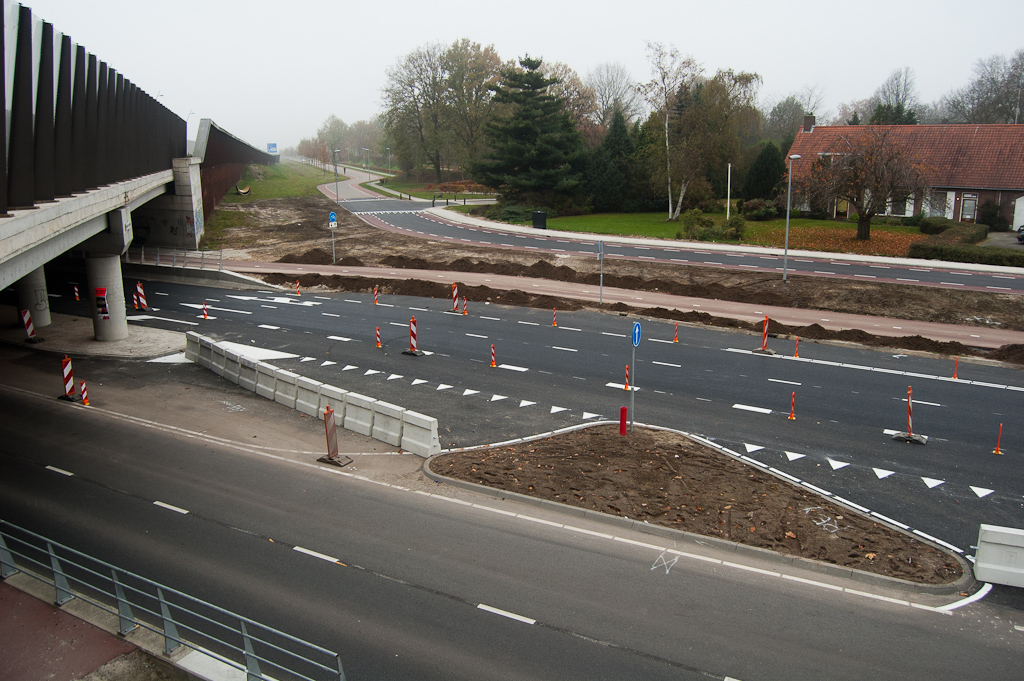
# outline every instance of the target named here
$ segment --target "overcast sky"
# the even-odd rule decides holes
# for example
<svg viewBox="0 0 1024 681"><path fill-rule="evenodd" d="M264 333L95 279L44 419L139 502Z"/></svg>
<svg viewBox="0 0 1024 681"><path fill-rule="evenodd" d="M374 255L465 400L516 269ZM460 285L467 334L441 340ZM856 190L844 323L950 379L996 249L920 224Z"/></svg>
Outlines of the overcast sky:
<svg viewBox="0 0 1024 681"><path fill-rule="evenodd" d="M927 103L968 82L976 60L998 54L1009 56L1024 45L1024 2L1017 0L931 1L924 3L899 0L844 2L635 0L631 2L538 0L452 2L313 0L25 0L34 13L82 45L189 122L191 138L199 118L207 118L258 148L275 141L281 149L312 135L331 113L350 123L377 115L387 68L417 46L463 38L494 47L504 60L526 55L567 63L583 77L599 63L622 62L638 82L650 78L645 41L660 41L696 58L711 73L720 68L758 72L762 76L761 99L784 96L810 85L825 89L825 110L834 110L840 102L868 97L893 69L908 66L915 72L920 99Z"/></svg>

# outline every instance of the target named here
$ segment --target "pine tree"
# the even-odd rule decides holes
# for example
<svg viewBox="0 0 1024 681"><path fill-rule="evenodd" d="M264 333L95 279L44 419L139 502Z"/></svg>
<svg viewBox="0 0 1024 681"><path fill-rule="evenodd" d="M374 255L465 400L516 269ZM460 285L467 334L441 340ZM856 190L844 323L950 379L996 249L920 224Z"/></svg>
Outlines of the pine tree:
<svg viewBox="0 0 1024 681"><path fill-rule="evenodd" d="M752 164L746 175L743 193L745 201L758 198L769 199L773 197L777 186L786 169L785 160L780 152L773 142L769 141L763 148Z"/></svg>
<svg viewBox="0 0 1024 681"><path fill-rule="evenodd" d="M588 166L587 181L594 211L603 213L622 211L625 200L632 192L633 165L636 151L634 142L621 110L616 109L609 129L602 143L594 152Z"/></svg>
<svg viewBox="0 0 1024 681"><path fill-rule="evenodd" d="M470 170L472 175L479 183L498 189L504 202L524 205L551 206L562 209L578 201L584 189L582 167L584 160L584 144L581 136L563 109L561 100L548 93L548 87L556 80L547 78L540 72L541 60L526 56L519 61L523 70L511 69L503 73L502 84L496 89L494 100L498 106L507 108L508 114L486 125L486 137L490 152Z"/></svg>

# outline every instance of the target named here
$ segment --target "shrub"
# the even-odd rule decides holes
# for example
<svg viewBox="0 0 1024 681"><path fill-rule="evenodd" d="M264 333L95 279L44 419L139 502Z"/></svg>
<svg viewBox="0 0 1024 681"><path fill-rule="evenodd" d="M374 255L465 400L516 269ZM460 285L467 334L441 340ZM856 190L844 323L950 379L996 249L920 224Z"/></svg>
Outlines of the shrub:
<svg viewBox="0 0 1024 681"><path fill-rule="evenodd" d="M776 207L769 201L762 199L753 199L745 202L744 207L744 217L749 220L763 221L772 219L778 215Z"/></svg>
<svg viewBox="0 0 1024 681"><path fill-rule="evenodd" d="M728 240L742 240L746 229L746 221L744 217L740 215L732 215L724 224L722 228L722 237Z"/></svg>
<svg viewBox="0 0 1024 681"><path fill-rule="evenodd" d="M1007 231L1011 228L1008 220L999 214L999 206L991 200L986 200L979 209L978 214L977 223L989 226L992 231Z"/></svg>
<svg viewBox="0 0 1024 681"><path fill-rule="evenodd" d="M929 237L923 243L950 244L959 244L964 245L975 244L985 239L988 234L988 228L986 225L951 222L949 227L940 233Z"/></svg>
<svg viewBox="0 0 1024 681"><path fill-rule="evenodd" d="M693 209L680 214L679 221L682 227L682 233L687 239L706 240L714 239L715 224L713 219L705 216L699 209Z"/></svg>
<svg viewBox="0 0 1024 681"><path fill-rule="evenodd" d="M921 241L911 245L908 252L909 257L914 258L940 260L955 262L976 263L1000 266L1024 267L1024 251L1012 249L941 243L932 243L928 241Z"/></svg>
<svg viewBox="0 0 1024 681"><path fill-rule="evenodd" d="M740 198L736 200L736 209L741 215L744 211L744 205L745 207L744 199Z"/></svg>
<svg viewBox="0 0 1024 681"><path fill-rule="evenodd" d="M941 216L936 216L932 217L925 217L920 220L918 227L920 232L924 234L931 235L939 234L944 231L953 224L953 221Z"/></svg>
<svg viewBox="0 0 1024 681"><path fill-rule="evenodd" d="M913 226L918 227L924 217L920 212L908 217L901 218L901 224L908 226Z"/></svg>

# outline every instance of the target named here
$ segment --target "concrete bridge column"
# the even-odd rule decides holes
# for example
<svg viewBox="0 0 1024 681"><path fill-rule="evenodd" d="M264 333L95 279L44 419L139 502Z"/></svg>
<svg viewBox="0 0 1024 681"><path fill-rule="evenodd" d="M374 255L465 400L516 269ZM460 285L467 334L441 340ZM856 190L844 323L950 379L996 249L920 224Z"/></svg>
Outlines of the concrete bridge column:
<svg viewBox="0 0 1024 681"><path fill-rule="evenodd" d="M20 310L29 310L35 328L44 327L51 324L51 317L44 271L44 267L39 267L18 281L15 286L18 300L20 322Z"/></svg>
<svg viewBox="0 0 1024 681"><path fill-rule="evenodd" d="M128 338L125 297L120 259L115 255L88 255L86 259L86 269L90 301L92 306L95 339L99 341L114 341Z"/></svg>

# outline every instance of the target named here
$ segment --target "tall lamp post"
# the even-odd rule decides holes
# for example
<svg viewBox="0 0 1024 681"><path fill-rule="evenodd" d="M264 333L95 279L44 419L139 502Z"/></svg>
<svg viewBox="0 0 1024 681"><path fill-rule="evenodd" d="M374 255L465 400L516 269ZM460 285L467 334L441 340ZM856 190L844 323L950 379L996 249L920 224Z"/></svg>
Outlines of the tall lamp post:
<svg viewBox="0 0 1024 681"><path fill-rule="evenodd" d="M790 225L791 198L792 182L792 169L793 161L801 158L800 154L794 154L789 156L789 169L788 180L787 203L786 224L785 233L784 256L783 282L787 284L788 254L788 249Z"/></svg>
<svg viewBox="0 0 1024 681"><path fill-rule="evenodd" d="M388 157L388 173L390 176L391 172L390 170L391 160L391 152L390 147L387 147Z"/></svg>
<svg viewBox="0 0 1024 681"><path fill-rule="evenodd" d="M368 181L370 178L370 173L368 169L368 154L369 148L361 148L364 152L364 169L368 174Z"/></svg>
<svg viewBox="0 0 1024 681"><path fill-rule="evenodd" d="M338 174L337 157L340 152L340 149L333 149L334 162L334 166L336 182L335 181L336 186L335 188L336 204L340 204L340 199L338 193Z"/></svg>

